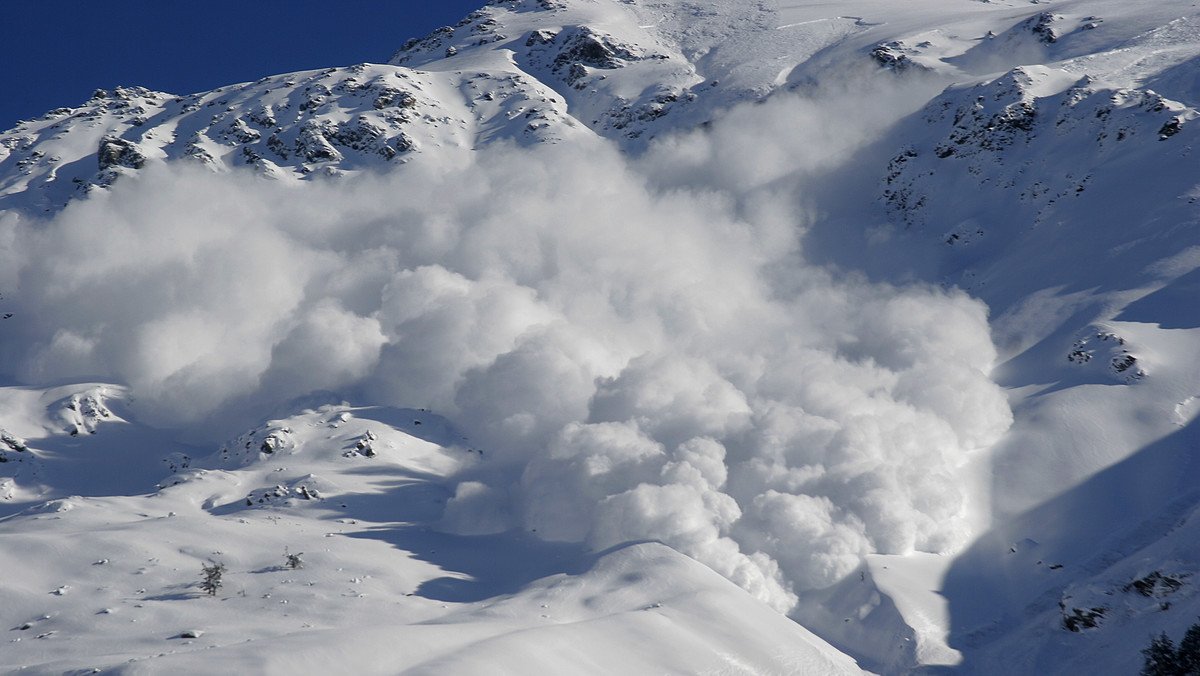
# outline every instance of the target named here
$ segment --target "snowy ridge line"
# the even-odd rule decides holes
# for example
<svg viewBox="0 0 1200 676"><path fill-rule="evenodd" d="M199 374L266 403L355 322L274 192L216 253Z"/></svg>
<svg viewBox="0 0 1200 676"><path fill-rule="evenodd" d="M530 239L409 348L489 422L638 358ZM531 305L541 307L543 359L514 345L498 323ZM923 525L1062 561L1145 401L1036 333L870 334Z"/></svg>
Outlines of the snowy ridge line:
<svg viewBox="0 0 1200 676"><path fill-rule="evenodd" d="M502 73L486 77L493 96L505 102L484 111L446 94L447 84L429 75L391 66L364 65L274 76L246 85L180 98L135 87L100 92L80 108L61 109L0 135L0 168L9 162L17 171L0 185L0 199L10 207L56 211L70 199L110 186L114 180L154 162L185 160L220 172L243 166L269 178L294 180L315 174L335 176L348 172L379 171L426 147L473 147L475 126L497 127L486 137L540 140L561 138L564 132L531 123L515 125L507 121L521 116L566 124L554 105L518 74ZM498 123L484 115L500 116Z"/></svg>
<svg viewBox="0 0 1200 676"><path fill-rule="evenodd" d="M269 177L288 178L379 170L424 147L476 147L502 138L522 144L570 139L587 129L637 150L664 129L680 129L708 122L723 109L803 82L804 59L865 31L860 17L841 27L787 30L784 37L764 42L757 29L775 21L773 12L729 2L710 21L730 20L739 29L724 38L723 58L704 57L723 37L690 28L672 9L613 3L567 3L551 6L504 2L483 7L456 24L405 45L390 61L397 68L368 64L267 77L253 83L182 97L131 87L102 93L80 108L61 108L0 135L0 169L10 162L16 173L0 187L0 200L11 208L56 211L74 196L110 185L115 178L154 161L188 158L220 170L246 165ZM756 64L773 56L796 65L792 74L760 71ZM964 44L938 45L941 69ZM660 17L657 31L643 28L638 16ZM887 27L875 22L865 35Z"/></svg>

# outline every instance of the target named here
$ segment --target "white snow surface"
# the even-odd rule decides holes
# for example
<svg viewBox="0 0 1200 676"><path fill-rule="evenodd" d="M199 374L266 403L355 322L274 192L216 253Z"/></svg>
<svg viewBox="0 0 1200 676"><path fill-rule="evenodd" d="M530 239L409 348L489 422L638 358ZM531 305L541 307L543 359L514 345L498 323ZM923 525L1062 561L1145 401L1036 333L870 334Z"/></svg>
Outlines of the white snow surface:
<svg viewBox="0 0 1200 676"><path fill-rule="evenodd" d="M667 673L860 673L853 661L705 567L657 543L626 543L601 553L516 535L466 539L429 528L450 493L443 482L451 473L478 460L474 452L446 444L451 432L442 419L424 412L328 405L267 424L226 444L208 458L193 458L182 445L162 462L151 464L146 445L173 446L158 433L105 414L86 442L58 429L13 460L26 472L80 493L21 510L3 520L0 559L11 576L3 590L5 621L13 626L4 651L6 668L23 673L75 673L97 668L106 673L207 673L235 670L277 674L298 669L361 673L606 673L651 670ZM163 478L151 492L139 495L105 476L126 466L142 477ZM208 596L199 588L201 565L225 565L217 594ZM98 387L79 393L117 409L124 403L112 388ZM51 405L43 422L50 428L59 409ZM129 447L142 449L141 458L127 458ZM299 557L300 567L290 567L286 553ZM28 391L6 390L11 397L28 396ZM730 631L731 626L754 627L754 631ZM663 641L681 650L663 652Z"/></svg>
<svg viewBox="0 0 1200 676"><path fill-rule="evenodd" d="M1041 1L496 0L454 25L407 43L385 63L285 74L184 97L123 87L0 133L0 632L7 631L0 669L23 673L295 672L498 674L1136 673L1150 635L1180 636L1197 615L1195 422L1200 394L1197 126L1200 15L1191 2ZM200 589L201 566L225 566L215 595Z"/></svg>

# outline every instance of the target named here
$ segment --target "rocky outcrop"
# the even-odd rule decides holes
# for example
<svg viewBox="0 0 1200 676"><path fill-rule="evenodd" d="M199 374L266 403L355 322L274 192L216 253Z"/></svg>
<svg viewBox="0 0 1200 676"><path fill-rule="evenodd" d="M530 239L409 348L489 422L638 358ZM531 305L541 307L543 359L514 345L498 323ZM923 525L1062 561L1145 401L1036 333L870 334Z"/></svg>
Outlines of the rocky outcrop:
<svg viewBox="0 0 1200 676"><path fill-rule="evenodd" d="M1092 171L1134 146L1170 140L1199 115L1197 111L1149 90L1110 87L1088 76L1073 80L1064 72L1039 66L1016 68L993 80L967 88L951 88L926 106L921 116L928 132L919 143L911 143L892 157L881 183L882 202L893 219L908 226L926 222L926 211L940 193L934 184L944 185L947 171L978 188L1010 190L1020 202L1043 210L1060 200L1083 193L1089 187ZM1074 161L1057 174L1030 171L1038 159L1064 152L1069 148Z"/></svg>

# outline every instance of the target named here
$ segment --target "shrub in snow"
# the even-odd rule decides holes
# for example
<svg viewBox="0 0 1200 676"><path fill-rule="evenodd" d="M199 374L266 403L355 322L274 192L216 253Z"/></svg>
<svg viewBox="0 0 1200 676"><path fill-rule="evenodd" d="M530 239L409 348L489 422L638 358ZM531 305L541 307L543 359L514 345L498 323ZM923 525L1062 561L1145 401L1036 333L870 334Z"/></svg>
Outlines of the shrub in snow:
<svg viewBox="0 0 1200 676"><path fill-rule="evenodd" d="M226 567L221 563L214 562L212 565L202 565L202 572L203 578L200 586L209 596L215 596L222 585L222 577Z"/></svg>
<svg viewBox="0 0 1200 676"><path fill-rule="evenodd" d="M285 564L288 569L298 569L303 567L303 563L301 559L302 553L289 553L285 548Z"/></svg>

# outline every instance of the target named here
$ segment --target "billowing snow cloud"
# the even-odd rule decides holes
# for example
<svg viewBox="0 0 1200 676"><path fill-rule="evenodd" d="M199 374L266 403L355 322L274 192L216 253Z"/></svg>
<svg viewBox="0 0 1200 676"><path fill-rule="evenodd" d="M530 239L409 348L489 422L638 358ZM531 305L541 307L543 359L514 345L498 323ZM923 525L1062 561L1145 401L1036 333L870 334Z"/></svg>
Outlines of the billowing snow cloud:
<svg viewBox="0 0 1200 676"><path fill-rule="evenodd" d="M585 541L598 548L638 539L658 539L698 559L784 610L794 601L793 592L827 586L855 569L866 552L950 551L967 539L971 503L957 475L969 453L993 443L1012 421L1003 394L987 377L995 357L983 305L958 291L874 284L804 263L801 248L805 178L869 139L861 120L820 117L809 103L781 101L737 112L706 136L669 141L633 162L601 143L420 157L386 176L350 176L300 185L154 165L48 220L0 219L0 279L20 320L6 325L0 352L5 370L27 382L106 377L132 385L141 417L162 424L211 427L244 410L263 412L317 389L395 406L431 408L453 419L487 455L447 506L443 527L468 534L526 527L546 538ZM777 148L750 165L709 161L746 145Z"/></svg>

